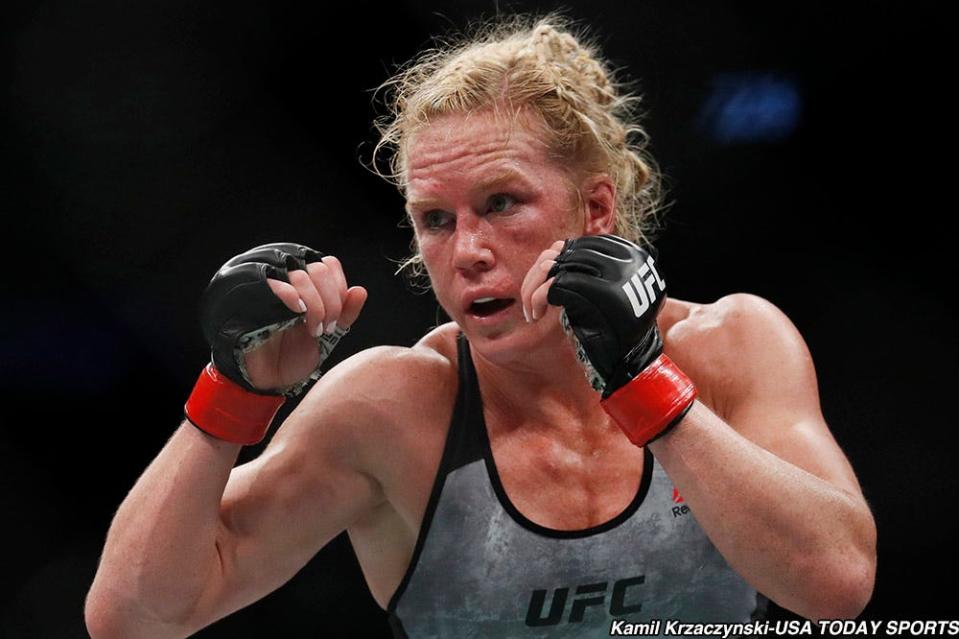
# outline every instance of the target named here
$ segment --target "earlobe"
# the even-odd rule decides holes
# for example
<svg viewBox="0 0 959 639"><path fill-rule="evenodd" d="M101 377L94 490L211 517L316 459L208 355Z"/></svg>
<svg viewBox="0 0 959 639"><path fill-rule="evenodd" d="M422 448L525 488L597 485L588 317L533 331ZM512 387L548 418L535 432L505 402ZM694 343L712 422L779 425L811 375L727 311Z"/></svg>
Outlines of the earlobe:
<svg viewBox="0 0 959 639"><path fill-rule="evenodd" d="M616 197L616 186L607 174L600 174L589 178L584 185L583 198L585 206L584 235L592 235L612 233L615 227Z"/></svg>

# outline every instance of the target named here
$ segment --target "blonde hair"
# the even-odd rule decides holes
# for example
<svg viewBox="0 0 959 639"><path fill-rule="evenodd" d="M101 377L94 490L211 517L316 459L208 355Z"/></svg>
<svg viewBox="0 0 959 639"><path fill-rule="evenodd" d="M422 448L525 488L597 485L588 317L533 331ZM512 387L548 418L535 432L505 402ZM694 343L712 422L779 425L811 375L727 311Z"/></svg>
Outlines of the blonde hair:
<svg viewBox="0 0 959 639"><path fill-rule="evenodd" d="M539 18L517 17L496 20L476 27L472 34L440 42L413 59L381 86L388 112L374 123L381 137L373 150L372 170L395 185L406 195L407 148L411 135L441 115L503 109L515 116L528 112L538 115L542 137L551 155L573 170L608 174L615 184L617 196L616 234L641 244L649 241L661 204L661 178L655 163L647 153L648 136L638 121L639 96L628 91L601 57L597 47L573 32L567 20L555 14ZM399 270L410 267L414 275L423 275L422 259L413 237L413 255L403 262ZM383 170L383 152L388 153L387 170Z"/></svg>

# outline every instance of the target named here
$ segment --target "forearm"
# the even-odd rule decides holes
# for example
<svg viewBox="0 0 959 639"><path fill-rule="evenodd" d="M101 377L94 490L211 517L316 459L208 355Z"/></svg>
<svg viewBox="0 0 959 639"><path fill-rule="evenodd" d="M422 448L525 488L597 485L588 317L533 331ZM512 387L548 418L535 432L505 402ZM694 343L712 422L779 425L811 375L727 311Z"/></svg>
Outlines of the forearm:
<svg viewBox="0 0 959 639"><path fill-rule="evenodd" d="M122 628L138 636L166 636L165 627L188 617L220 567L217 539L220 503L228 479L241 447L209 437L185 421L139 479L118 510L111 525L98 570L87 601L87 623L95 637L95 628Z"/></svg>
<svg viewBox="0 0 959 639"><path fill-rule="evenodd" d="M875 561L875 531L872 518L863 500L784 460L744 438L698 401L677 428L649 445L685 499L698 522L732 567L756 588L787 609L810 618L840 618L858 615L871 593Z"/></svg>

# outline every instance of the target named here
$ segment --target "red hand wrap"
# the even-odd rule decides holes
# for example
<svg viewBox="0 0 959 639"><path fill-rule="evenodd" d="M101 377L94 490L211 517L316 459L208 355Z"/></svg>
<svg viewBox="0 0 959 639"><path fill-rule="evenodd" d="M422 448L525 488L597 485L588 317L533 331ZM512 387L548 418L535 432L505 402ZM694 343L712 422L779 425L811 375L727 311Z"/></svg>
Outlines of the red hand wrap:
<svg viewBox="0 0 959 639"><path fill-rule="evenodd" d="M282 395L260 395L246 390L219 373L211 362L203 370L185 406L186 418L201 430L212 436L229 442L247 445L257 443L263 439L272 420L286 399Z"/></svg>
<svg viewBox="0 0 959 639"><path fill-rule="evenodd" d="M617 423L634 445L643 446L655 438L680 419L691 406L697 395L697 389L693 383L665 354L661 354L635 378L601 402L604 409Z"/></svg>

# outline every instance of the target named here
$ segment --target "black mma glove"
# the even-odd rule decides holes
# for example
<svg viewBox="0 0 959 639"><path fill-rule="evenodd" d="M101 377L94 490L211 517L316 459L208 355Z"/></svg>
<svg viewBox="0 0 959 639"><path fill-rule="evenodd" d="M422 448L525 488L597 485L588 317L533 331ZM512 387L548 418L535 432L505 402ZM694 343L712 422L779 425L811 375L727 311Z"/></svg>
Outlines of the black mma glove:
<svg viewBox="0 0 959 639"><path fill-rule="evenodd" d="M266 278L289 282L288 272L292 270L306 270L307 264L321 261L323 254L303 245L291 243L274 243L256 247L229 260L215 274L201 298L201 323L205 338L211 346L213 363L220 373L249 391L255 393L296 395L311 381L319 377L319 367L348 329L339 329L331 335L323 335L318 339L321 352L320 364L308 378L288 389L257 389L251 383L244 367L244 355L254 349L275 334L288 328L305 318L305 313L292 312L270 289Z"/></svg>
<svg viewBox="0 0 959 639"><path fill-rule="evenodd" d="M256 247L231 259L216 272L201 298L201 321L203 332L212 350L212 363L203 370L185 406L186 418L201 430L219 439L238 444L253 444L262 440L286 396L298 394L309 382L319 377L320 365L348 329L339 328L331 335L323 335L319 338L320 360L315 370L305 379L287 389L259 389L253 386L245 370L245 355L275 334L305 319L305 313L292 312L271 290L267 278L289 282L289 270L306 270L307 264L320 261L322 254L305 246L289 243L276 243Z"/></svg>
<svg viewBox="0 0 959 639"><path fill-rule="evenodd" d="M643 445L680 420L695 399L695 386L663 353L663 344L656 320L666 298L666 286L657 269L653 255L643 248L625 239L610 234L569 239L546 277L556 277L548 292L547 302L562 307L561 321L587 371L594 388L602 393L603 405L636 444Z"/></svg>
<svg viewBox="0 0 959 639"><path fill-rule="evenodd" d="M595 388L607 396L625 384L662 353L662 340L655 320L665 298L665 284L656 269L653 255L637 245L613 235L600 235L568 240L547 277L556 277L547 296L548 303L562 307L566 320L564 324L574 335L586 365L596 371L592 376Z"/></svg>

